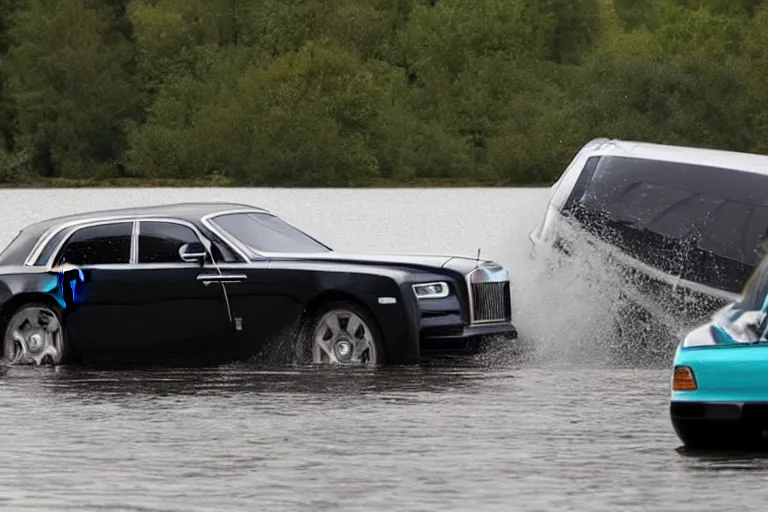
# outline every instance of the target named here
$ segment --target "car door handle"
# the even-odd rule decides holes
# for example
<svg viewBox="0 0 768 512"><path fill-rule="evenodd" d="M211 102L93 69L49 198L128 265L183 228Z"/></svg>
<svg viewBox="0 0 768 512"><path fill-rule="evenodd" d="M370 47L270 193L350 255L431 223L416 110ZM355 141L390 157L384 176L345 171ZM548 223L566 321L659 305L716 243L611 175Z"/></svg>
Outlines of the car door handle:
<svg viewBox="0 0 768 512"><path fill-rule="evenodd" d="M197 280L201 281L205 284L212 282L239 282L243 281L247 279L247 275L241 274L201 274L197 276Z"/></svg>

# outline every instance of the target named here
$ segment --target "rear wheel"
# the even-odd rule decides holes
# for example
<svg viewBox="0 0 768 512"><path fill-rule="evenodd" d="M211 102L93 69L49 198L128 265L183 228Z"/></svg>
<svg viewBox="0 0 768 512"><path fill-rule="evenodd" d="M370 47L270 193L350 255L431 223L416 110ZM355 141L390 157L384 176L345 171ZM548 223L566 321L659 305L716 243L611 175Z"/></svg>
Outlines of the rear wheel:
<svg viewBox="0 0 768 512"><path fill-rule="evenodd" d="M307 330L310 342L310 356L313 364L323 364L355 366L382 365L386 359L381 333L374 319L365 311L353 303L345 301L336 301L322 306L313 314Z"/></svg>
<svg viewBox="0 0 768 512"><path fill-rule="evenodd" d="M42 303L31 303L22 306L13 313L6 326L3 339L3 359L6 363L16 365L41 365L48 364L55 365L60 363L64 360L66 347L65 335L62 324L60 311L55 307Z"/></svg>

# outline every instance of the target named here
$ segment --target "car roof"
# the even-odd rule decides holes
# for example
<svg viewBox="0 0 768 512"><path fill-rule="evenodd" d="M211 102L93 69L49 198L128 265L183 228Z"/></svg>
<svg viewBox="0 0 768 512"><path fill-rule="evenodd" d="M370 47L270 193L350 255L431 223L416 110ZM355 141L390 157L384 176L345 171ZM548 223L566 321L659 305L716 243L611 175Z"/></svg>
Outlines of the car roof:
<svg viewBox="0 0 768 512"><path fill-rule="evenodd" d="M768 156L759 154L748 153L725 150L672 145L603 138L598 138L585 144L583 150L593 156L617 156L650 159L661 159L667 161L737 170L764 175L768 175Z"/></svg>
<svg viewBox="0 0 768 512"><path fill-rule="evenodd" d="M104 217L161 216L176 218L193 222L198 222L201 218L210 214L235 210L253 210L270 213L267 209L246 204L225 202L215 202L194 202L167 204L104 210L96 210L47 219L26 226L22 231L41 232L60 224L79 221L87 221Z"/></svg>

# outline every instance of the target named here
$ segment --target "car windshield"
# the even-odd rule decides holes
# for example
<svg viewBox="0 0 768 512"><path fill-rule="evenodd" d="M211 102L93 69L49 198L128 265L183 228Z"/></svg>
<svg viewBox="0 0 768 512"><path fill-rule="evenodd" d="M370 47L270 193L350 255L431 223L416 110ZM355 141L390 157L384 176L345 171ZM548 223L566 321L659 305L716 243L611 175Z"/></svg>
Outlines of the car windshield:
<svg viewBox="0 0 768 512"><path fill-rule="evenodd" d="M264 253L327 252L331 249L316 240L271 214L258 212L238 213L221 215L213 219L214 223L253 251Z"/></svg>
<svg viewBox="0 0 768 512"><path fill-rule="evenodd" d="M768 257L764 257L762 261L745 285L740 300L723 308L715 313L712 318L712 324L718 331L719 337L729 342L744 343L752 343L766 340L766 315L768 308Z"/></svg>
<svg viewBox="0 0 768 512"><path fill-rule="evenodd" d="M741 310L750 311L763 309L766 305L766 296L768 296L768 255L764 255L760 263L744 285L741 294L740 300L736 302L736 307Z"/></svg>

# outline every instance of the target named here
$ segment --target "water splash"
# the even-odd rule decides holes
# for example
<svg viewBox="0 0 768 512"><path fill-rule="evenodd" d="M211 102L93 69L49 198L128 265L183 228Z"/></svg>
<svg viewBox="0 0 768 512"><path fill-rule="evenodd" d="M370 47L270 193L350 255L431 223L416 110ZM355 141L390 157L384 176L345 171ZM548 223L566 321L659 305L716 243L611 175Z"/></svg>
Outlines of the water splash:
<svg viewBox="0 0 768 512"><path fill-rule="evenodd" d="M515 275L513 303L517 323L520 332L534 348L537 364L559 364L596 366L637 365L664 366L671 361L679 336L694 326L670 306L646 295L633 286L626 271L611 262L619 252L611 246L597 242L574 224L564 221L558 227L558 235L569 249L570 257L552 248L536 247L536 257L527 259L526 271ZM655 311L669 313L651 316L645 311L630 304L625 300L630 295L633 303L642 304Z"/></svg>

